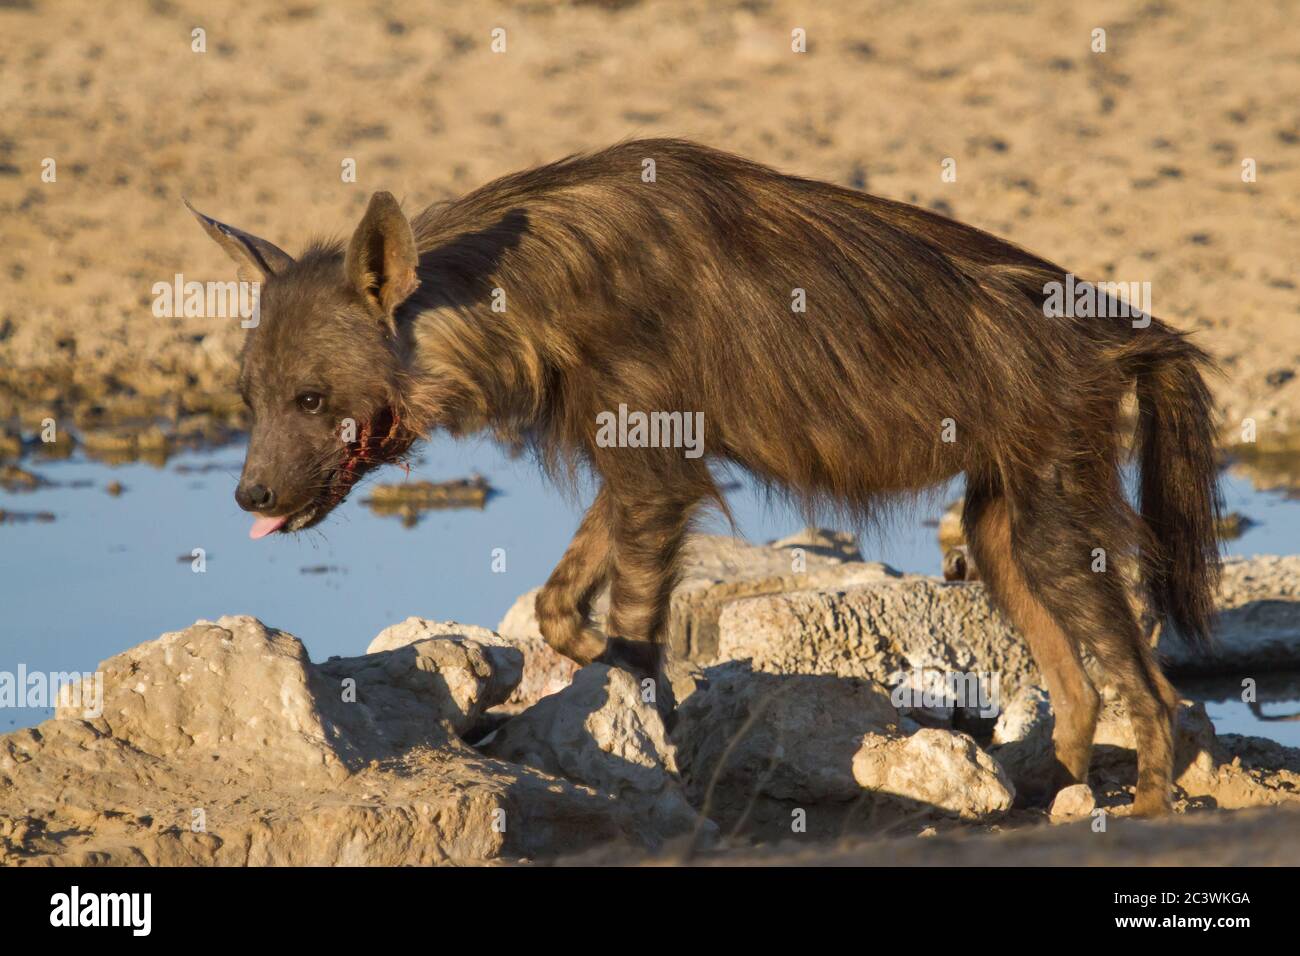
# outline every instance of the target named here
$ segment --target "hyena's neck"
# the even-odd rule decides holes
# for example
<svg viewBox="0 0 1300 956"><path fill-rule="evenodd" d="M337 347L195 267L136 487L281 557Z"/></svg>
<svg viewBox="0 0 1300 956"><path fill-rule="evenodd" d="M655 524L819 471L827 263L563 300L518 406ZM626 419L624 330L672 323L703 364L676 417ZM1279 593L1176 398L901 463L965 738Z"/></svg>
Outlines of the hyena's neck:
<svg viewBox="0 0 1300 956"><path fill-rule="evenodd" d="M441 428L459 437L490 429L503 442L517 444L536 430L546 414L550 368L540 343L528 332L528 326L492 312L490 308L454 308L444 305L422 310L412 320L408 380L404 389L408 412L422 435Z"/></svg>

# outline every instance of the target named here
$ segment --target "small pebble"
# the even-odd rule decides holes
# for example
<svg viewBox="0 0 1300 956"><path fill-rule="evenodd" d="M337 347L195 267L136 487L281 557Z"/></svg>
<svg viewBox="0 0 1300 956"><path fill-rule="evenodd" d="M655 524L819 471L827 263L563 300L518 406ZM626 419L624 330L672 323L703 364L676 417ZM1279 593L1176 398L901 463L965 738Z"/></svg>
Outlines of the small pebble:
<svg viewBox="0 0 1300 956"><path fill-rule="evenodd" d="M1049 813L1052 821L1059 821L1077 819L1089 815L1096 806L1094 796L1089 786L1085 784L1076 784L1065 788L1058 792L1051 805Z"/></svg>

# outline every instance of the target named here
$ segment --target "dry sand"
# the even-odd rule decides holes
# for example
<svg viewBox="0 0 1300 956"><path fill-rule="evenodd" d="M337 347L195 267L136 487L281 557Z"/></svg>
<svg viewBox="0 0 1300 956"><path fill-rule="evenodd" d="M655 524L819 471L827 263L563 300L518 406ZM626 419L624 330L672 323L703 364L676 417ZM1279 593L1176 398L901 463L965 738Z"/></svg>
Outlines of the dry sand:
<svg viewBox="0 0 1300 956"><path fill-rule="evenodd" d="M207 212L297 251L313 233L343 233L354 225L371 190L392 189L410 209L457 195L502 173L626 138L662 135L689 137L800 173L923 204L1001 234L1089 278L1152 282L1154 312L1190 330L1221 359L1227 374L1216 386L1230 437L1247 414L1258 420L1260 444L1279 444L1300 422L1300 310L1294 254L1300 246L1300 47L1293 3L848 2L437 2L223 4L6 0L0 9L0 418L32 425L48 414L86 420L96 404L136 415L210 409L237 422L231 381L242 332L234 319L155 319L151 286L180 272L198 281L233 278L228 263L185 212L182 195ZM791 30L807 30L807 53L791 52ZM1106 29L1106 53L1091 52L1091 30ZM357 183L341 181L341 163L356 159ZM206 30L206 53L191 52L194 28ZM496 27L506 29L506 52L489 49ZM957 181L941 182L941 162L952 157ZM57 181L41 181L46 157L57 161ZM1241 181L1246 158L1257 162L1258 181Z"/></svg>

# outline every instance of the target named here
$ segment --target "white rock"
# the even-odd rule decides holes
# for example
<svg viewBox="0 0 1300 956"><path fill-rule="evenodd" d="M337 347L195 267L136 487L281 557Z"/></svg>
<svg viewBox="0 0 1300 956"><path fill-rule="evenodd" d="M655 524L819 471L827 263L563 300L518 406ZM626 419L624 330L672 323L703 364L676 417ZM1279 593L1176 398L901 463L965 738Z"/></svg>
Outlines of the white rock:
<svg viewBox="0 0 1300 956"><path fill-rule="evenodd" d="M673 734L692 803L720 822L742 812L755 794L808 804L853 800L862 794L850 765L864 733L897 731L898 717L883 690L871 681L819 676L780 676L751 672L742 664L728 664L706 670L707 685L690 696L680 708Z"/></svg>
<svg viewBox="0 0 1300 956"><path fill-rule="evenodd" d="M516 712L566 687L578 668L576 663L552 650L536 632L535 615L532 620L530 637L527 624L519 625L507 614L507 621L502 624L503 631L508 630L508 636L482 627L449 621L437 622L417 617L410 617L381 631L367 648L367 654L394 649L433 637L462 637L471 639L487 647L513 648L522 654L523 663L522 674L510 696L503 702L505 709ZM522 602L517 602L511 613L523 613Z"/></svg>
<svg viewBox="0 0 1300 956"><path fill-rule="evenodd" d="M1055 821L1067 821L1088 817L1097 806L1091 788L1086 784L1075 784L1064 788L1057 793L1050 806L1049 815Z"/></svg>
<svg viewBox="0 0 1300 956"><path fill-rule="evenodd" d="M989 753L1002 766L1019 790L1041 790L1054 771L1055 757L1053 741L1054 719L1046 691L1036 686L1027 686L1022 688L1003 709L995 726Z"/></svg>
<svg viewBox="0 0 1300 956"><path fill-rule="evenodd" d="M917 804L919 809L937 809L969 819L979 819L1001 815L1010 809L1014 798L1014 785L996 761L983 752L968 735L939 729L925 728L908 737L867 734L852 761L852 772L857 783L866 789Z"/></svg>
<svg viewBox="0 0 1300 956"><path fill-rule="evenodd" d="M1025 642L989 604L982 583L947 583L924 577L887 578L838 589L794 591L732 601L722 608L718 624L718 656L723 659L749 659L755 669L776 673L813 673L868 678L892 689L906 679L910 671L931 670L996 678L999 698L1008 699L1027 683L1033 683L1037 672Z"/></svg>
<svg viewBox="0 0 1300 956"><path fill-rule="evenodd" d="M459 635L426 639L375 654L312 665L298 639L246 617L229 617L170 633L104 662L103 712L95 717L66 699L56 719L0 737L0 864L219 865L410 865L556 856L617 842L654 847L669 836L658 821L602 791L476 753L455 735L513 688L523 662L518 651Z"/></svg>
<svg viewBox="0 0 1300 956"><path fill-rule="evenodd" d="M628 672L595 663L580 670L568 688L546 698L501 726L482 749L493 756L540 769L553 775L596 788L654 820L654 831L671 835L693 831L700 822L683 795L677 776L676 748L669 742L662 718L653 703L645 702L641 684Z"/></svg>
<svg viewBox="0 0 1300 956"><path fill-rule="evenodd" d="M740 597L778 593L803 588L852 586L897 576L897 572L882 564L848 560L856 551L850 535L810 528L798 534L763 547L728 536L692 535L683 549L681 577L673 595L667 627L667 643L678 658L707 662L718 659L718 617L725 604ZM497 627L499 632L512 640L541 638L534 611L537 588L519 597ZM593 603L593 620L599 625L608 607L607 593L601 593Z"/></svg>
<svg viewBox="0 0 1300 956"><path fill-rule="evenodd" d="M334 658L315 667L318 682L329 687L322 695L345 706L332 706L329 711L350 728L356 740L366 736L391 737L396 724L400 736L398 746L407 746L423 739L428 727L445 721L456 734L470 737L489 707L505 702L519 683L525 661L520 650L455 634L418 640L406 645L353 658Z"/></svg>
<svg viewBox="0 0 1300 956"><path fill-rule="evenodd" d="M674 733L691 801L727 829L748 819L756 802L764 802L770 819L780 819L775 805L819 816L835 805L850 809L875 793L907 807L973 818L1001 814L1010 807L1015 790L999 766L966 735L924 728L909 736L901 735L899 719L884 689L870 680L819 675L779 675L751 671L743 663L729 663L705 670L707 682L680 709Z"/></svg>

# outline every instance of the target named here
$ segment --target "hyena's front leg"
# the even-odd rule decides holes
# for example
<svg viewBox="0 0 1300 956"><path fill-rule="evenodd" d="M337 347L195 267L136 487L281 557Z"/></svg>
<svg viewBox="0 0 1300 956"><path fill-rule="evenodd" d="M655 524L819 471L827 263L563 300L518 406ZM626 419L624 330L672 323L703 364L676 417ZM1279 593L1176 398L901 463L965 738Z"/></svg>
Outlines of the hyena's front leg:
<svg viewBox="0 0 1300 956"><path fill-rule="evenodd" d="M610 607L606 629L609 635L607 650L600 660L659 680L663 663L664 632L678 571L678 557L697 500L678 496L639 495L634 498L614 500L612 504L614 539L611 567Z"/></svg>
<svg viewBox="0 0 1300 956"><path fill-rule="evenodd" d="M610 497L606 488L602 486L561 560L536 598L535 608L541 635L553 649L583 665L590 663L606 651L606 637L588 623L592 601L608 579L612 540Z"/></svg>

